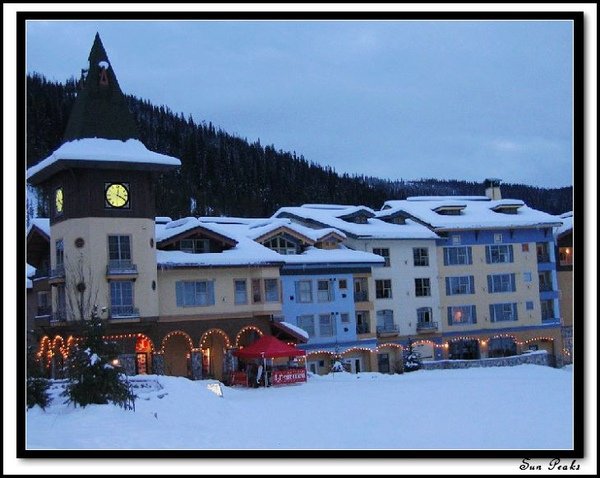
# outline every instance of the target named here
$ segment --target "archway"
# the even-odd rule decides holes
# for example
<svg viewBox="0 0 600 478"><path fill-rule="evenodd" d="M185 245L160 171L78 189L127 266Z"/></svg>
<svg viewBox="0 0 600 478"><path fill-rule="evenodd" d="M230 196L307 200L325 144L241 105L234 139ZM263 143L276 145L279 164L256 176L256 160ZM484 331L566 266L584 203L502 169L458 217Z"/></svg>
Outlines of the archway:
<svg viewBox="0 0 600 478"><path fill-rule="evenodd" d="M189 336L183 332L179 331L170 332L163 340L162 345L162 351L164 358L164 370L166 375L189 377L190 354L192 349L192 342Z"/></svg>
<svg viewBox="0 0 600 478"><path fill-rule="evenodd" d="M400 373L403 369L403 347L397 344L389 343L380 345L377 348L377 371L381 373Z"/></svg>
<svg viewBox="0 0 600 478"><path fill-rule="evenodd" d="M206 378L213 378L222 381L228 372L230 372L233 366L233 363L226 363L226 356L229 360L230 354L226 353L230 346L230 341L226 333L219 329L211 329L203 334L200 345L202 352L202 376Z"/></svg>
<svg viewBox="0 0 600 478"><path fill-rule="evenodd" d="M264 335L262 331L258 327L250 325L245 327L239 331L236 337L236 347L241 348L250 345Z"/></svg>
<svg viewBox="0 0 600 478"><path fill-rule="evenodd" d="M414 351L418 353L422 362L429 361L435 361L435 346L434 342L427 340L420 341L414 342L413 347Z"/></svg>

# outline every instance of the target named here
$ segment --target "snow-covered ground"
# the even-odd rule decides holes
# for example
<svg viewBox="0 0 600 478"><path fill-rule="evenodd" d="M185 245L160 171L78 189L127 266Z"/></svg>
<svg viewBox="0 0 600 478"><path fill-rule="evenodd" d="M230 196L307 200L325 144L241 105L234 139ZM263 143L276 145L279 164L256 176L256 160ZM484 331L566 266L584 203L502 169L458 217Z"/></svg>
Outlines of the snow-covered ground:
<svg viewBox="0 0 600 478"><path fill-rule="evenodd" d="M217 381L191 381L183 378L162 376L139 376L131 378L137 398L134 412L111 405L95 405L79 408L64 404L59 383L53 384L54 401L44 412L38 407L28 410L26 418L27 449L89 449L100 450L147 449L294 449L388 449L395 450L572 449L573 432L572 368L561 369L532 365L510 367L431 371L420 371L399 375L337 373L326 376L309 376L308 383L257 389L222 387L222 398L209 389L208 385Z"/></svg>

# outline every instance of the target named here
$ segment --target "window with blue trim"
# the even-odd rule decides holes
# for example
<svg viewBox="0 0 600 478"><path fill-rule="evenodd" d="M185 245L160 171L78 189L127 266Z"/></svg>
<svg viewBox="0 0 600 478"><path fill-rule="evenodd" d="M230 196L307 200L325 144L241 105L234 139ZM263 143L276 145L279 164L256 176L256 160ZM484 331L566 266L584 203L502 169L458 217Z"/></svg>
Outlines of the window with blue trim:
<svg viewBox="0 0 600 478"><path fill-rule="evenodd" d="M496 274L487 276L488 288L488 292L491 293L516 292L516 288L515 273L509 274Z"/></svg>
<svg viewBox="0 0 600 478"><path fill-rule="evenodd" d="M458 247L444 247L444 265L468 265L472 264L472 252L470 246L460 246Z"/></svg>
<svg viewBox="0 0 600 478"><path fill-rule="evenodd" d="M178 281L176 284L176 302L178 307L206 306L215 305L214 290L214 281Z"/></svg>
<svg viewBox="0 0 600 478"><path fill-rule="evenodd" d="M503 263L510 263L514 262L513 245L487 245L486 248L486 261L488 264Z"/></svg>
<svg viewBox="0 0 600 478"><path fill-rule="evenodd" d="M516 303L504 303L500 304L490 304L490 318L491 322L516 321L518 320L517 305Z"/></svg>
<svg viewBox="0 0 600 478"><path fill-rule="evenodd" d="M447 308L448 316L448 325L460 325L475 324L477 323L476 310L476 305L462 305L460 306L453 306Z"/></svg>
<svg viewBox="0 0 600 478"><path fill-rule="evenodd" d="M458 276L446 277L445 281L446 285L446 295L452 295L473 294L475 293L474 282L474 276L470 275L471 276Z"/></svg>

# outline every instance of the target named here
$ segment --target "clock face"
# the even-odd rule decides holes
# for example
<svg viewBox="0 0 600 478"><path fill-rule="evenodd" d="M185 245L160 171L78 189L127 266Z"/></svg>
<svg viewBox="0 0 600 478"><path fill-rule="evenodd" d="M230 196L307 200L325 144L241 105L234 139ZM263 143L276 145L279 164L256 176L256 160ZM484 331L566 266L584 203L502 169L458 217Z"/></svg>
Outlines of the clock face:
<svg viewBox="0 0 600 478"><path fill-rule="evenodd" d="M120 183L109 183L105 185L105 196L106 202L108 207L121 208L125 208L129 207L129 193L128 184Z"/></svg>
<svg viewBox="0 0 600 478"><path fill-rule="evenodd" d="M63 188L58 188L55 193L55 206L57 214L63 213L64 197Z"/></svg>

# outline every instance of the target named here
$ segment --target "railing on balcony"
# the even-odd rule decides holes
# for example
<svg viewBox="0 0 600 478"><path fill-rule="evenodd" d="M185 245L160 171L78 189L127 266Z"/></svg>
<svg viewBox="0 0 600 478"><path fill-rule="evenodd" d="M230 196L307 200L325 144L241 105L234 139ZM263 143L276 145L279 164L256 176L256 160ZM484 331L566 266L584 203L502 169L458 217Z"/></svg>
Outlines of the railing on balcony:
<svg viewBox="0 0 600 478"><path fill-rule="evenodd" d="M550 312L542 312L542 322L553 322L557 320L554 316L554 314Z"/></svg>
<svg viewBox="0 0 600 478"><path fill-rule="evenodd" d="M361 323L356 325L356 333L359 334L363 334L370 333L370 324L368 323Z"/></svg>
<svg viewBox="0 0 600 478"><path fill-rule="evenodd" d="M427 322L417 322L417 331L421 332L430 331L436 331L438 328L438 322L429 321Z"/></svg>
<svg viewBox="0 0 600 478"><path fill-rule="evenodd" d="M137 265L133 264L131 260L109 260L106 271L107 275L113 275L117 274L132 275L132 274L137 275L138 273L137 269Z"/></svg>
<svg viewBox="0 0 600 478"><path fill-rule="evenodd" d="M55 268L51 269L49 277L50 278L56 279L61 278L65 278L65 270L64 265L59 265Z"/></svg>
<svg viewBox="0 0 600 478"><path fill-rule="evenodd" d="M397 334L398 332L398 325L396 324L388 324L381 326L377 326L377 333L378 335L385 334Z"/></svg>
<svg viewBox="0 0 600 478"><path fill-rule="evenodd" d="M368 301L368 291L355 291L354 294L354 302L364 302Z"/></svg>
<svg viewBox="0 0 600 478"><path fill-rule="evenodd" d="M537 256L538 263L549 263L550 261L550 255L547 253L538 253Z"/></svg>
<svg viewBox="0 0 600 478"><path fill-rule="evenodd" d="M109 317L112 319L138 318L140 316L138 308L131 306L112 306L109 311Z"/></svg>
<svg viewBox="0 0 600 478"><path fill-rule="evenodd" d="M53 312L52 311L50 322L51 324L62 323L66 322L67 320L67 315L66 310L62 309L60 309Z"/></svg>
<svg viewBox="0 0 600 478"><path fill-rule="evenodd" d="M36 313L36 317L44 317L51 316L52 314L52 308L47 306L45 307L38 306Z"/></svg>
<svg viewBox="0 0 600 478"><path fill-rule="evenodd" d="M49 277L49 272L48 268L40 268L42 269L37 269L33 277L34 280L41 279Z"/></svg>
<svg viewBox="0 0 600 478"><path fill-rule="evenodd" d="M551 284L541 283L539 285L539 291L542 292L548 292L553 290L553 288Z"/></svg>

